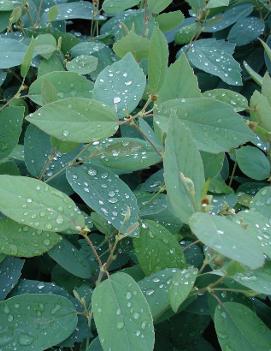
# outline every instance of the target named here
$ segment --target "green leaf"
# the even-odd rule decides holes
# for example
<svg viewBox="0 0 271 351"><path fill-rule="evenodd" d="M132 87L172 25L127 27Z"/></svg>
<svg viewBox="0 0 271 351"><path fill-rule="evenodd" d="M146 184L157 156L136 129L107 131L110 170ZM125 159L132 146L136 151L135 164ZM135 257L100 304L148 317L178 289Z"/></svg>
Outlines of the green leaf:
<svg viewBox="0 0 271 351"><path fill-rule="evenodd" d="M210 90L203 93L204 96L213 98L219 101L221 101L227 103L232 106L235 112L239 112L248 109L248 102L246 98L242 95L234 91L233 91L226 89L212 89L214 90Z"/></svg>
<svg viewBox="0 0 271 351"><path fill-rule="evenodd" d="M201 241L206 245L223 255L242 264L254 269L261 267L264 263L264 257L260 245L254 235L247 230L232 222L224 217L216 216L203 213L194 213L189 221L190 228L200 241Z"/></svg>
<svg viewBox="0 0 271 351"><path fill-rule="evenodd" d="M173 276L175 275L178 270L176 269L166 269L155 273L139 281L138 283L150 307L151 311L154 321L157 321L170 307L169 298L168 293L169 295L169 288L172 281Z"/></svg>
<svg viewBox="0 0 271 351"><path fill-rule="evenodd" d="M1 245L0 252L10 256L27 257L32 257L41 255L49 250L57 244L61 240L60 236L52 232L43 232L40 230L34 229L25 225L19 224L9 219L2 219L0 222L0 237Z"/></svg>
<svg viewBox="0 0 271 351"><path fill-rule="evenodd" d="M200 209L200 203L204 182L204 170L201 156L192 137L190 132L185 125L176 119L171 119L165 145L164 166L164 176L169 200L175 213L182 222L187 223L190 216L196 211Z"/></svg>
<svg viewBox="0 0 271 351"><path fill-rule="evenodd" d="M69 241L67 239L63 239L59 244L49 251L49 256L67 271L76 276L85 279L91 278L97 267L96 261L93 262L93 258L90 252L82 249L79 249Z"/></svg>
<svg viewBox="0 0 271 351"><path fill-rule="evenodd" d="M139 138L129 138L123 137L121 138L112 138L106 139L98 143L98 141L82 155L82 159L88 160L91 156L92 157L106 167L112 168L121 173L128 173L147 168L152 165L161 162L161 158L149 143Z"/></svg>
<svg viewBox="0 0 271 351"><path fill-rule="evenodd" d="M271 295L271 266L268 262L265 266L253 271L247 271L235 274L232 278L237 282L242 285L252 290L261 294L270 295Z"/></svg>
<svg viewBox="0 0 271 351"><path fill-rule="evenodd" d="M158 14L168 7L172 2L172 0L147 0L147 5L150 11L154 14Z"/></svg>
<svg viewBox="0 0 271 351"><path fill-rule="evenodd" d="M11 257L7 257L0 261L0 300L2 300L6 298L6 297L15 286L20 278L22 269L25 261L18 258ZM1 325L1 315L0 317L0 327Z"/></svg>
<svg viewBox="0 0 271 351"><path fill-rule="evenodd" d="M175 236L164 227L156 222L148 220L144 220L141 227L139 238L135 238L133 241L136 255L140 265L146 276L166 268L183 268L185 265L185 259L179 243Z"/></svg>
<svg viewBox="0 0 271 351"><path fill-rule="evenodd" d="M271 259L271 230L270 223L267 217L260 213L255 210L253 202L252 201L252 206L251 210L239 211L236 217L233 217L236 223L237 223L249 230L252 235L257 238L258 242L261 247L263 252Z"/></svg>
<svg viewBox="0 0 271 351"><path fill-rule="evenodd" d="M169 116L176 117L181 120L184 125L189 128L195 141L199 149L211 153L217 153L227 151L240 145L250 140L255 140L255 136L247 126L245 122L229 105L211 98L200 97L202 98L175 99L165 102L159 106L158 110L155 114L155 121L157 126L166 132L169 124ZM197 111L201 111L200 115Z"/></svg>
<svg viewBox="0 0 271 351"><path fill-rule="evenodd" d="M187 55L189 60L195 67L220 78L226 83L230 85L242 85L241 70L239 63L232 57L234 51L235 45L225 41L226 40L206 39L201 39L196 41L188 47Z"/></svg>
<svg viewBox="0 0 271 351"><path fill-rule="evenodd" d="M184 20L184 16L182 12L179 10L175 11L173 11L165 13L158 15L156 19L159 25L160 30L163 32L167 32L179 25Z"/></svg>
<svg viewBox="0 0 271 351"><path fill-rule="evenodd" d="M27 46L18 40L9 38L1 37L0 40L0 45L1 49L0 56L0 69L6 69L20 65L23 61L27 48Z"/></svg>
<svg viewBox="0 0 271 351"><path fill-rule="evenodd" d="M68 71L70 71L83 75L89 74L97 69L98 64L98 60L95 56L87 55L80 55L68 62L67 61L66 67Z"/></svg>
<svg viewBox="0 0 271 351"><path fill-rule="evenodd" d="M57 16L53 16L52 15L51 20L58 21L76 19L84 19L88 20L93 19L93 4L87 1L80 1L78 2L60 3L52 7L48 10L48 14L53 12L57 13ZM47 14L43 14L43 21L47 20Z"/></svg>
<svg viewBox="0 0 271 351"><path fill-rule="evenodd" d="M184 269L175 273L173 277L172 282L169 289L169 300L172 308L175 313L177 312L180 306L187 298L194 285L195 281L197 277L198 270L191 266L186 269Z"/></svg>
<svg viewBox="0 0 271 351"><path fill-rule="evenodd" d="M70 336L77 324L77 316L73 303L64 297L51 294L25 294L10 298L0 303L0 326L5 330L1 335L2 344L5 350L12 350L15 348L21 351L30 351L28 350L38 351L45 350L58 344Z"/></svg>
<svg viewBox="0 0 271 351"><path fill-rule="evenodd" d="M148 91L152 94L157 94L163 84L168 64L169 53L168 46L166 39L163 33L157 27L153 32L150 40L150 44L148 62Z"/></svg>
<svg viewBox="0 0 271 351"><path fill-rule="evenodd" d="M92 296L92 302L94 318L98 333L103 349L107 349L111 348L112 351L127 350L148 351L152 351L154 346L154 334L152 317L149 306L139 287L133 279L128 275L124 273L116 273L96 287Z"/></svg>
<svg viewBox="0 0 271 351"><path fill-rule="evenodd" d="M267 222L270 223L271 219L271 211L270 213L271 205L271 188L269 187L265 187L260 190L257 193L252 200L251 206L252 207L250 208L255 210L267 218Z"/></svg>
<svg viewBox="0 0 271 351"><path fill-rule="evenodd" d="M218 305L216 309L214 318L216 333L217 333L220 345L223 351L231 350L234 351L238 351L243 348L248 351L265 351L270 348L271 340L271 332L261 320L257 317L256 313L252 311L247 307L241 304L233 302L225 302L222 306Z"/></svg>
<svg viewBox="0 0 271 351"><path fill-rule="evenodd" d="M54 36L50 34L41 34L37 36L34 41L34 50L36 55L39 55L48 60L57 49L57 44L56 40Z"/></svg>
<svg viewBox="0 0 271 351"><path fill-rule="evenodd" d="M228 35L227 39L231 42L236 44L238 46L246 45L253 41L262 34L265 28L265 24L263 20L257 17L249 17L245 18L242 18L237 21L231 28Z"/></svg>
<svg viewBox="0 0 271 351"><path fill-rule="evenodd" d="M72 72L59 72L54 70L53 72L48 73L41 76L36 80L32 83L29 89L29 96L31 100L40 105L43 105L41 93L42 87L43 82L46 81L50 83L53 88L57 93L55 101L57 100L74 97L78 97L91 98L92 94L93 85L90 81L76 73Z"/></svg>
<svg viewBox="0 0 271 351"><path fill-rule="evenodd" d="M250 113L253 120L257 122L260 126L264 128L268 131L271 132L271 106L269 103L268 98L256 90L255 90L251 98L250 103Z"/></svg>
<svg viewBox="0 0 271 351"><path fill-rule="evenodd" d="M25 53L24 58L21 65L20 72L22 77L24 78L26 77L28 72L31 65L32 60L34 53L35 43L33 38L32 38L28 47Z"/></svg>
<svg viewBox="0 0 271 351"><path fill-rule="evenodd" d="M225 157L224 153L214 154L203 152L201 152L202 162L203 160L204 169L205 179L212 178L216 177L220 172L223 166L223 164Z"/></svg>
<svg viewBox="0 0 271 351"><path fill-rule="evenodd" d="M114 46L113 44L113 49L117 56L121 57L121 58L125 56L128 52L131 52L136 60L139 61L144 58L148 57L149 52L150 40L142 36L137 35L134 31L129 31L127 35L123 37L119 40L115 42Z"/></svg>
<svg viewBox="0 0 271 351"><path fill-rule="evenodd" d="M60 140L81 143L95 141L112 135L118 130L117 120L114 111L104 105L97 100L75 97L73 98L67 98L53 102L44 106L35 112L29 115L26 119L33 124L48 134L53 136ZM75 115L77 119L73 119Z"/></svg>
<svg viewBox="0 0 271 351"><path fill-rule="evenodd" d="M256 180L263 180L269 177L271 169L270 168L270 163L268 159L264 153L256 147L250 146L244 146L235 151L237 163L242 172L249 177Z"/></svg>
<svg viewBox="0 0 271 351"><path fill-rule="evenodd" d="M64 232L68 231L72 233L78 233L84 225L84 217L82 216L72 200L68 196L40 181L32 178L20 176L16 176L0 175L0 211L8 217L19 223L27 225L34 228L46 231L58 232Z"/></svg>
<svg viewBox="0 0 271 351"><path fill-rule="evenodd" d="M200 90L198 86L197 78L187 60L186 56L183 53L174 63L170 65L166 72L164 82L159 92L158 96L159 102L163 102L171 99L182 98L188 98L197 97L201 96Z"/></svg>
<svg viewBox="0 0 271 351"><path fill-rule="evenodd" d="M106 14L111 15L117 15L121 12L125 11L125 10L135 6L139 4L140 2L140 0L105 0L103 3L102 7Z"/></svg>
<svg viewBox="0 0 271 351"><path fill-rule="evenodd" d="M198 22L189 22L185 25L184 23L178 31L175 36L175 42L180 45L187 44L189 44L195 37L201 33L202 29L202 27L200 23Z"/></svg>
<svg viewBox="0 0 271 351"><path fill-rule="evenodd" d="M94 164L86 165L88 164L67 169L67 179L74 190L84 201L87 205L101 215L123 234L128 235L136 235L138 231L138 208L136 198L128 186L114 173L108 169Z"/></svg>
<svg viewBox="0 0 271 351"><path fill-rule="evenodd" d="M18 143L21 132L24 115L24 107L16 106L9 106L0 111L0 121L1 125L0 136L0 159L6 158L11 153Z"/></svg>
<svg viewBox="0 0 271 351"><path fill-rule="evenodd" d="M120 61L114 63L110 66L106 67L98 76L94 86L94 97L98 100L115 109L119 117L124 117L134 110L137 106L143 95L146 84L146 79L143 71L137 63L131 53L127 53Z"/></svg>
<svg viewBox="0 0 271 351"><path fill-rule="evenodd" d="M224 6L228 6L229 4L229 0L209 0L207 6L208 9L221 7Z"/></svg>
<svg viewBox="0 0 271 351"><path fill-rule="evenodd" d="M205 32L214 33L222 30L229 27L237 21L238 19L247 17L252 12L254 7L253 4L249 3L243 3L236 6L231 7L225 11L224 12L216 13L205 21L204 30Z"/></svg>

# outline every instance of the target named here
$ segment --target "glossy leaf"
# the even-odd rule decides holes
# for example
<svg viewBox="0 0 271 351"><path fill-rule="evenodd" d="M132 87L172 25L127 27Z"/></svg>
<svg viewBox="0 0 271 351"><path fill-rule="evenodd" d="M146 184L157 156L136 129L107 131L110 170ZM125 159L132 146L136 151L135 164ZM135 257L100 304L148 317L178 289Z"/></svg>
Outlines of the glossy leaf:
<svg viewBox="0 0 271 351"><path fill-rule="evenodd" d="M154 342L154 336L153 323L149 306L137 283L128 275L124 273L116 273L102 283L94 290L92 298L92 303L95 322L103 349L107 349L110 347L112 351L118 351L122 349L128 350L149 351L153 350ZM112 334L112 327L115 332Z"/></svg>
<svg viewBox="0 0 271 351"><path fill-rule="evenodd" d="M166 140L164 162L164 177L169 199L175 214L185 223L187 223L190 216L200 208L200 203L204 182L204 170L201 156L198 150L190 132L182 122L176 119L172 119L171 118Z"/></svg>
<svg viewBox="0 0 271 351"><path fill-rule="evenodd" d="M4 350L12 350L16 347L22 351L26 351L30 350L37 351L45 350L56 345L67 338L72 333L76 326L77 322L77 315L73 303L64 297L51 294L24 294L9 299L0 303L0 326L5 330L1 335L4 345ZM16 329L12 326L16 323Z"/></svg>
<svg viewBox="0 0 271 351"><path fill-rule="evenodd" d="M110 66L106 67L98 76L94 86L94 98L115 109L119 117L126 116L136 108L144 93L146 83L146 79L143 71L137 63L130 52L119 61L114 63Z"/></svg>
<svg viewBox="0 0 271 351"><path fill-rule="evenodd" d="M77 167L69 168L67 171L67 178L74 191L84 200L87 205L101 215L123 234L128 235L136 235L138 231L138 208L136 198L130 189L118 176L108 169L94 164L90 164Z"/></svg>
<svg viewBox="0 0 271 351"><path fill-rule="evenodd" d="M164 82L166 71L168 64L168 56L169 58L168 45L166 39L163 33L157 28L153 32L150 41L150 45L148 61L148 91L152 94L156 94L159 90Z"/></svg>
<svg viewBox="0 0 271 351"><path fill-rule="evenodd" d="M109 15L116 15L125 10L134 6L138 5L140 2L140 0L105 0L103 3L102 7L105 12Z"/></svg>
<svg viewBox="0 0 271 351"><path fill-rule="evenodd" d="M43 232L39 230L34 229L25 225L21 225L9 219L2 219L0 222L0 239L1 243L0 252L10 256L27 257L39 256L51 249L54 246L61 240L60 236L52 232Z"/></svg>
<svg viewBox="0 0 271 351"><path fill-rule="evenodd" d="M1 49L0 56L0 69L6 69L20 65L23 61L25 53L27 49L26 45L14 39L2 37L0 39L0 45Z"/></svg>
<svg viewBox="0 0 271 351"><path fill-rule="evenodd" d="M18 143L21 132L24 115L24 107L18 106L11 106L3 109L0 113L0 121L1 125L0 136L0 159L2 159L10 155L10 154Z"/></svg>
<svg viewBox="0 0 271 351"><path fill-rule="evenodd" d="M240 350L240 348L244 348L249 351L259 350L260 351L266 351L270 347L271 339L271 332L257 316L256 313L251 310L247 307L241 304L232 302L227 302L216 308L214 320L215 324L215 328L217 333L220 345L223 351L230 349L234 351Z"/></svg>
<svg viewBox="0 0 271 351"><path fill-rule="evenodd" d="M67 98L53 102L44 106L26 118L30 122L48 134L53 136L61 140L82 143L98 140L112 135L117 131L118 127L114 111L109 108L104 106L99 101L83 98L76 97L72 98ZM76 114L76 121L74 121L74 117Z"/></svg>
<svg viewBox="0 0 271 351"><path fill-rule="evenodd" d="M21 271L23 267L25 261L18 258L10 257L4 257L0 262L0 300L2 300L6 298L6 297L15 286L17 283L21 275ZM1 321L0 324L1 326Z"/></svg>
<svg viewBox="0 0 271 351"><path fill-rule="evenodd" d="M217 100L227 103L232 106L235 112L239 112L247 109L248 107L248 102L246 98L240 94L236 92L226 89L214 89L209 91L205 91L203 95L207 97L211 97Z"/></svg>
<svg viewBox="0 0 271 351"><path fill-rule="evenodd" d="M92 72L96 70L98 64L98 60L95 56L85 55L81 55L66 63L66 66L68 70L82 75L90 74Z"/></svg>
<svg viewBox="0 0 271 351"><path fill-rule="evenodd" d="M229 105L211 98L203 98L177 99L168 101L160 105L158 110L155 115L155 124L165 132L167 131L169 123L169 115L173 117L178 117L185 126L189 128L197 145L200 150L212 153L217 153L226 151L250 140L254 140L255 136L247 126L245 122Z"/></svg>
<svg viewBox="0 0 271 351"><path fill-rule="evenodd" d="M164 227L154 221L144 220L141 227L139 238L135 238L133 241L136 255L142 270L146 276L166 268L183 268L185 265L185 259L179 243L175 236Z"/></svg>
<svg viewBox="0 0 271 351"><path fill-rule="evenodd" d="M242 85L241 73L241 69L239 63L232 57L234 50L235 45L223 40L209 39L201 39L192 44L187 53L188 58L195 67L220 78L226 83L230 85Z"/></svg>
<svg viewBox="0 0 271 351"><path fill-rule="evenodd" d="M225 218L202 213L196 213L189 219L189 224L191 229L198 239L202 241L206 245L223 255L233 260L235 260L253 269L260 267L264 264L264 257L260 246L256 238L237 224L233 223Z"/></svg>
<svg viewBox="0 0 271 351"><path fill-rule="evenodd" d="M262 151L255 147L251 146L244 146L237 150L236 151L236 160L240 169L241 169L244 174L253 179L259 180L263 180L269 177L271 169L270 168L270 163L268 159Z"/></svg>
<svg viewBox="0 0 271 351"><path fill-rule="evenodd" d="M245 17L247 18L242 18L237 21L232 27L228 35L228 39L229 41L234 43L239 46L245 45L253 41L262 34L265 28L265 25L263 20L259 18L255 17Z"/></svg>
<svg viewBox="0 0 271 351"><path fill-rule="evenodd" d="M196 279L198 270L195 268L191 266L186 269L184 269L175 273L173 277L171 285L169 289L169 297L170 303L172 308L175 313L177 312L181 304L185 301L193 287Z"/></svg>
<svg viewBox="0 0 271 351"><path fill-rule="evenodd" d="M42 97L41 95L42 85L44 81L48 81L53 87L56 91L56 100L66 99L64 98L78 97L91 98L92 94L93 84L85 78L73 72L59 72L54 71L49 73L48 73L41 76L36 80L32 83L29 89L29 93L31 100L40 105L43 105Z"/></svg>
<svg viewBox="0 0 271 351"><path fill-rule="evenodd" d="M2 213L19 223L27 225L36 229L55 232L64 232L68 231L72 233L77 233L84 225L84 218L80 213L73 201L65 194L57 190L38 180L28 177L18 176L0 175L0 209Z"/></svg>

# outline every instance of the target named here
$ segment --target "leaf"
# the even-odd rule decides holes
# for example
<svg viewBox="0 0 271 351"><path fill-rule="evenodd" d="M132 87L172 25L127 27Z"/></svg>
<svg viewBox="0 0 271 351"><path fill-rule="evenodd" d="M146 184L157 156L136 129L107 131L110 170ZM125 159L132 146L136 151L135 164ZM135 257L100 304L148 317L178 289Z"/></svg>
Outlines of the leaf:
<svg viewBox="0 0 271 351"><path fill-rule="evenodd" d="M57 14L57 16L52 16L51 20L58 21L76 19L84 19L88 20L93 19L93 4L87 1L80 1L78 2L61 3L56 5L55 5L48 10L48 13L52 13L54 10ZM43 20L47 22L47 16L43 15Z"/></svg>
<svg viewBox="0 0 271 351"><path fill-rule="evenodd" d="M25 261L18 258L11 257L7 257L0 261L0 300L2 300L6 298L6 297L14 287L17 283L21 275L21 271L23 267ZM1 325L1 315L0 317L0 327Z"/></svg>
<svg viewBox="0 0 271 351"><path fill-rule="evenodd" d="M265 351L269 349L271 341L271 332L257 316L255 312L252 311L247 307L241 304L233 302L225 302L222 306L218 305L216 309L214 318L216 333L217 333L220 345L223 351L226 351L230 349L233 351L237 351L243 348L248 351Z"/></svg>
<svg viewBox="0 0 271 351"><path fill-rule="evenodd" d="M9 38L1 37L0 40L0 45L1 49L0 56L0 69L6 69L20 65L23 61L27 48L27 46L18 40Z"/></svg>
<svg viewBox="0 0 271 351"><path fill-rule="evenodd" d="M118 176L108 169L94 164L88 164L77 167L69 168L67 170L67 178L74 191L84 200L87 205L101 215L123 234L128 235L137 235L138 229L138 208L136 198L130 189Z"/></svg>
<svg viewBox="0 0 271 351"><path fill-rule="evenodd" d="M200 203L204 182L204 170L201 157L189 130L181 122L176 119L171 119L165 145L164 166L164 177L169 199L175 214L185 223L187 223L190 216L200 208Z"/></svg>
<svg viewBox="0 0 271 351"><path fill-rule="evenodd" d="M159 25L160 30L163 32L167 32L179 25L184 19L184 15L183 14L180 10L175 10L177 11L166 12L168 13L163 13L157 16L156 19Z"/></svg>
<svg viewBox="0 0 271 351"><path fill-rule="evenodd" d="M197 277L198 270L191 266L186 269L184 269L175 273L173 277L172 282L169 289L169 298L170 304L174 312L177 313L178 310L181 304L186 300L190 293L194 285L195 281Z"/></svg>
<svg viewBox="0 0 271 351"><path fill-rule="evenodd" d="M266 217L268 223L270 223L271 219L271 214L270 210L271 206L271 188L266 186L257 192L257 193L252 200L251 205L251 209L253 209L259 213Z"/></svg>
<svg viewBox="0 0 271 351"><path fill-rule="evenodd" d="M56 345L67 338L72 333L76 326L77 322L77 316L73 303L64 297L51 294L25 294L10 298L0 303L0 326L5 330L1 335L2 344L5 350L11 350L16 348L21 351L29 351L29 349L36 351L45 350Z"/></svg>
<svg viewBox="0 0 271 351"><path fill-rule="evenodd" d="M193 38L194 38L201 33L202 29L201 23L193 21L188 21L191 19L187 18L189 19L186 19L181 27L178 31L175 36L175 42L180 45L187 44L189 44Z"/></svg>
<svg viewBox="0 0 271 351"><path fill-rule="evenodd" d="M205 32L209 32L211 33L220 31L226 28L227 28L233 24L239 19L244 18L250 15L253 10L254 6L250 3L243 3L232 7L223 12L221 12L209 18L205 21L204 30Z"/></svg>
<svg viewBox="0 0 271 351"><path fill-rule="evenodd" d="M173 276L175 275L178 270L174 268L175 269L165 269L159 272L157 272L139 281L138 283L150 307L151 311L154 321L157 321L170 307L169 298L168 293L169 295L169 288L171 284Z"/></svg>
<svg viewBox="0 0 271 351"><path fill-rule="evenodd" d="M98 140L112 135L117 131L118 127L115 112L98 101L84 98L75 97L73 98L67 98L47 104L35 112L26 117L27 120L48 134L53 136L60 140L81 143Z"/></svg>
<svg viewBox="0 0 271 351"><path fill-rule="evenodd" d="M220 78L226 83L230 85L242 85L241 70L239 63L232 57L234 51L235 45L224 40L208 39L201 39L196 41L188 47L187 56L190 61L195 67Z"/></svg>
<svg viewBox="0 0 271 351"><path fill-rule="evenodd" d="M41 93L42 87L43 82L46 81L50 83L52 87L56 90L57 94L56 93L57 100L74 97L78 97L91 98L93 86L91 82L85 78L76 73L72 72L62 72L55 71L48 73L41 76L32 83L29 89L29 93L31 100L40 105L43 105Z"/></svg>
<svg viewBox="0 0 271 351"><path fill-rule="evenodd" d="M84 217L82 216L72 200L68 196L40 181L29 177L18 176L0 175L0 211L8 217L19 223L27 225L36 229L53 232L66 232L77 233L84 225Z"/></svg>
<svg viewBox="0 0 271 351"><path fill-rule="evenodd" d="M66 239L63 239L60 243L51 250L48 253L51 258L67 271L76 276L85 279L89 279L95 271L97 267L96 266L96 262L93 262L93 258L91 257L91 253L81 249L79 249Z"/></svg>
<svg viewBox="0 0 271 351"><path fill-rule="evenodd" d="M237 282L242 285L250 289L259 293L260 294L271 295L271 268L270 263L267 263L266 265L256 270L251 271L247 271L235 274L232 278Z"/></svg>
<svg viewBox="0 0 271 351"><path fill-rule="evenodd" d="M223 164L225 157L224 153L214 154L203 152L201 152L201 157L203 162L204 168L205 179L212 178L216 177L220 172L223 166Z"/></svg>
<svg viewBox="0 0 271 351"><path fill-rule="evenodd" d="M149 306L139 287L133 279L128 275L124 273L116 273L96 287L92 296L92 302L94 318L98 333L103 349L107 349L110 347L112 351L126 350L149 351L153 350L154 344L154 336L153 323Z"/></svg>
<svg viewBox="0 0 271 351"><path fill-rule="evenodd" d="M236 44L238 46L246 45L255 40L263 33L265 28L265 24L263 20L259 18L255 17L245 17L247 18L242 18L237 21L231 28L228 35L227 39L231 42Z"/></svg>
<svg viewBox="0 0 271 351"><path fill-rule="evenodd" d="M34 41L34 47L35 55L39 55L48 60L57 49L57 44L56 40L54 36L50 34L41 34L37 36Z"/></svg>
<svg viewBox="0 0 271 351"><path fill-rule="evenodd" d="M137 5L140 3L140 0L105 0L103 3L102 7L106 14L111 15L118 15L119 13Z"/></svg>
<svg viewBox="0 0 271 351"><path fill-rule="evenodd" d="M255 90L251 98L250 103L250 113L253 120L257 122L260 126L264 128L268 131L271 132L271 120L270 116L271 110L271 106L269 103L268 98L256 90Z"/></svg>
<svg viewBox="0 0 271 351"><path fill-rule="evenodd" d="M193 70L189 64L185 55L183 53L174 63L170 65L166 72L164 82L160 90L158 95L159 103L172 99L179 98L199 97L201 94L198 86L198 82Z"/></svg>
<svg viewBox="0 0 271 351"><path fill-rule="evenodd" d="M152 165L160 162L161 158L149 143L139 138L129 138L123 137L121 138L111 138L98 142L81 155L82 159L88 160L91 156L100 163L105 166L120 172L121 173L128 173L147 168Z"/></svg>
<svg viewBox="0 0 271 351"><path fill-rule="evenodd" d="M10 155L10 154L18 143L21 132L24 115L24 107L18 106L9 106L0 111L0 121L1 125L0 136L0 159L2 159Z"/></svg>
<svg viewBox="0 0 271 351"><path fill-rule="evenodd" d="M224 6L228 6L229 4L229 0L209 0L207 6L208 9L221 7Z"/></svg>
<svg viewBox="0 0 271 351"><path fill-rule="evenodd" d="M68 62L67 61L66 67L68 71L72 71L81 75L91 74L90 73L96 70L98 64L98 60L95 56L87 55L80 55Z"/></svg>
<svg viewBox="0 0 271 351"><path fill-rule="evenodd" d="M235 112L239 112L248 109L248 102L246 98L242 95L234 91L233 91L226 89L212 89L214 90L210 90L203 93L204 96L213 98L219 101L224 102L232 106Z"/></svg>
<svg viewBox="0 0 271 351"><path fill-rule="evenodd" d="M54 246L61 240L60 236L52 232L43 232L24 225L21 225L9 219L2 219L0 222L0 239L1 243L0 252L10 256L27 257L32 257L41 255L49 250Z"/></svg>
<svg viewBox="0 0 271 351"><path fill-rule="evenodd" d="M169 55L168 46L166 39L163 33L157 27L153 32L150 40L150 44L148 62L148 89L151 94L156 94L161 87L164 81L167 68Z"/></svg>
<svg viewBox="0 0 271 351"><path fill-rule="evenodd" d="M172 0L147 0L147 5L150 11L154 14L158 14L168 7L172 2Z"/></svg>
<svg viewBox="0 0 271 351"><path fill-rule="evenodd" d="M136 255L140 265L146 276L166 268L183 268L185 265L185 259L179 243L175 236L164 227L156 222L148 220L144 220L142 224L139 237L134 239L133 243Z"/></svg>
<svg viewBox="0 0 271 351"><path fill-rule="evenodd" d="M254 205L252 200L252 206L251 210L239 211L236 217L233 217L236 223L240 224L243 227L249 230L252 235L257 238L259 244L265 254L271 259L271 230L270 223L267 217L260 213L255 210Z"/></svg>
<svg viewBox="0 0 271 351"><path fill-rule="evenodd" d="M121 38L120 40L116 41L113 47L114 52L121 58L125 56L128 52L131 52L136 60L139 61L144 58L148 57L149 51L150 42L147 38L138 35L132 31L129 31L127 35Z"/></svg>
<svg viewBox="0 0 271 351"><path fill-rule="evenodd" d="M260 246L256 238L250 233L238 225L230 221L224 217L210 215L205 213L194 213L189 221L190 228L200 241L201 241L206 245L223 255L242 264L254 269L261 267L264 263L264 257Z"/></svg>
<svg viewBox="0 0 271 351"><path fill-rule="evenodd" d="M25 53L24 58L21 65L20 72L22 77L24 78L26 77L28 72L31 65L32 60L34 53L34 48L35 46L34 39L32 38L28 47Z"/></svg>
<svg viewBox="0 0 271 351"><path fill-rule="evenodd" d="M115 109L119 117L124 117L134 110L137 106L143 95L146 84L146 79L143 71L137 63L131 53L128 53L120 60L105 68L98 76L94 86L94 98Z"/></svg>
<svg viewBox="0 0 271 351"><path fill-rule="evenodd" d="M242 172L249 177L256 180L263 180L269 177L271 169L270 168L270 163L266 156L262 151L255 147L251 146L244 146L235 151L237 163Z"/></svg>
<svg viewBox="0 0 271 351"><path fill-rule="evenodd" d="M210 98L200 97L202 98L191 98L170 100L160 105L155 115L155 124L166 133L169 123L169 116L176 117L187 127L189 128L198 148L203 151L213 153L217 153L227 151L240 145L250 140L254 140L255 136L247 126L243 119L227 104ZM198 111L202 112L199 115Z"/></svg>

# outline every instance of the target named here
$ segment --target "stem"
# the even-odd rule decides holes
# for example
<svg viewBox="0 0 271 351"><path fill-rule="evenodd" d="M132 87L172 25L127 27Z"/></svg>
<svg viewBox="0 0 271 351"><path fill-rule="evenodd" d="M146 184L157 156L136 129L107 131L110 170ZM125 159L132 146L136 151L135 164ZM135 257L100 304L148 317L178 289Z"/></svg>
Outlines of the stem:
<svg viewBox="0 0 271 351"><path fill-rule="evenodd" d="M104 266L100 258L94 245L89 237L86 233L81 233L81 234L84 238L90 247L96 259L100 269L100 271L104 270Z"/></svg>
<svg viewBox="0 0 271 351"><path fill-rule="evenodd" d="M237 162L235 161L232 172L230 178L228 186L229 185L230 188L232 186L233 180L237 167Z"/></svg>
<svg viewBox="0 0 271 351"><path fill-rule="evenodd" d="M6 108L11 102L12 101L15 99L20 97L20 94L23 89L24 91L24 88L25 78L23 78L22 82L18 90L13 97L9 98L11 99L9 100L1 107L0 108L0 112Z"/></svg>

